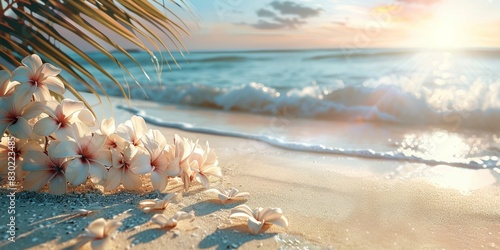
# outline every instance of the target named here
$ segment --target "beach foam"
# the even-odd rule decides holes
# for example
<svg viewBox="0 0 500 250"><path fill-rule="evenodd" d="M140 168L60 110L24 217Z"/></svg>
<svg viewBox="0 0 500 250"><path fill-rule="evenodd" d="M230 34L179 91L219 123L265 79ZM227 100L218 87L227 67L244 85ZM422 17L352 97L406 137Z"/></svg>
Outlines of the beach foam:
<svg viewBox="0 0 500 250"><path fill-rule="evenodd" d="M418 142L410 137L405 139L398 148L388 151L375 150L370 148L348 148L338 147L316 143L309 143L301 141L297 141L278 134L268 134L256 132L252 133L244 132L238 129L214 128L213 124L202 126L187 122L167 121L157 116L150 115L145 111L137 108L124 105L118 105L118 108L126 110L133 114L141 116L149 123L159 126L174 128L191 132L234 137L260 141L281 148L298 151L323 153L363 158L390 160L417 163L421 163L433 166L440 165L446 165L472 169L492 169L497 168L500 164L498 157L481 154L472 155L468 155L469 148L463 150L459 156L455 155L449 155L449 152L437 152L440 148L449 147L446 143L455 139L455 147L461 143L460 138L449 135L445 133L434 133L428 137L424 143L421 135ZM424 151L415 149L414 146L422 145L426 146L425 143L431 144ZM444 141L445 145L435 145L436 141Z"/></svg>

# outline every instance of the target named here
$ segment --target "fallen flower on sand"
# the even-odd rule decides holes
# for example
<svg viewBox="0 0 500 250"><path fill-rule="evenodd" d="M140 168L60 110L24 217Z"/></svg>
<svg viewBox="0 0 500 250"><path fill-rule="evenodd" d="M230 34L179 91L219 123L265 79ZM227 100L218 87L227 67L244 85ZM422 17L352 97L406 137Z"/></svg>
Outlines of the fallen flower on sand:
<svg viewBox="0 0 500 250"><path fill-rule="evenodd" d="M285 216L284 217L281 208L263 208L259 207L253 210L246 205L240 205L231 210L230 218L237 217L248 217L248 226L249 230L252 234L256 234L260 231L264 224L273 224L282 227L286 229L288 226L288 221Z"/></svg>
<svg viewBox="0 0 500 250"><path fill-rule="evenodd" d="M213 176L218 178L222 178L221 168L217 166L218 162L215 151L210 149L208 141L206 143L206 149L204 150L197 144L193 152L190 156L189 159L192 170L195 172L195 177L197 181L201 183L205 188L209 188L210 185L209 176Z"/></svg>
<svg viewBox="0 0 500 250"><path fill-rule="evenodd" d="M152 217L151 221L156 224L157 224L162 228L172 228L177 226L178 221L191 219L195 217L194 210L189 213L184 212L182 211L178 211L172 218L168 219L165 215L161 214L157 214Z"/></svg>
<svg viewBox="0 0 500 250"><path fill-rule="evenodd" d="M172 193L167 195L162 199L147 199L140 202L139 203L139 208L143 210L145 212L149 212L152 210L163 210L171 203L178 203L182 198L182 193Z"/></svg>
<svg viewBox="0 0 500 250"><path fill-rule="evenodd" d="M82 216L86 216L90 214L98 211L102 209L103 208L99 205L97 204L93 204L85 208L76 208L75 210L75 214L78 215Z"/></svg>
<svg viewBox="0 0 500 250"><path fill-rule="evenodd" d="M92 249L109 249L110 237L108 237L120 228L122 224L120 221L112 220L107 221L103 218L99 218L92 222L78 238L78 241L75 246L76 250L89 242Z"/></svg>
<svg viewBox="0 0 500 250"><path fill-rule="evenodd" d="M246 199L250 197L250 193L246 192L241 192L237 189L235 188L231 188L227 190L221 187L217 188L212 188L205 191L205 192L210 193L214 193L218 195L219 200L220 200L224 203L228 201L228 200L241 199Z"/></svg>

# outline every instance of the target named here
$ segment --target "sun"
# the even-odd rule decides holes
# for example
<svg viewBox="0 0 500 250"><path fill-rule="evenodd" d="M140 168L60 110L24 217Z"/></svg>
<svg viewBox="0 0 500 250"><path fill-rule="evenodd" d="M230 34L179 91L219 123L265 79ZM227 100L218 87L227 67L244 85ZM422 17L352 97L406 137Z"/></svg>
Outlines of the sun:
<svg viewBox="0 0 500 250"><path fill-rule="evenodd" d="M439 12L431 18L414 26L413 32L415 36L414 38L415 46L426 48L452 49L468 47L471 46L471 42L473 38L473 35L471 31L471 22L463 12L457 9L453 10L448 9L445 11Z"/></svg>
<svg viewBox="0 0 500 250"><path fill-rule="evenodd" d="M420 29L417 33L419 45L419 47L430 48L461 48L469 46L471 35L468 31L467 24L461 23L462 21L454 19L439 19L435 20L432 20L422 27Z"/></svg>

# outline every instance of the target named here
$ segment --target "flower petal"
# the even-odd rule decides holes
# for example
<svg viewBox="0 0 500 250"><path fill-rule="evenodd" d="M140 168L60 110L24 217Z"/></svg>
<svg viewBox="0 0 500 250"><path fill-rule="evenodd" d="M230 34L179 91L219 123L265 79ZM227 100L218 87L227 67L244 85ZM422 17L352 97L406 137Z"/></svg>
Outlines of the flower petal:
<svg viewBox="0 0 500 250"><path fill-rule="evenodd" d="M32 133L32 129L30 125L27 120L26 121L23 117L19 117L16 123L10 125L8 129L11 134L15 137L21 139L28 139L31 137Z"/></svg>
<svg viewBox="0 0 500 250"><path fill-rule="evenodd" d="M76 157L79 156L79 152L78 154L79 149L78 145L75 142L71 141L61 141L55 148L52 152L52 153L51 157L58 158L72 157Z"/></svg>
<svg viewBox="0 0 500 250"><path fill-rule="evenodd" d="M86 229L87 230L95 236L95 238L100 238L104 237L104 231L106 223L106 220L103 218L99 218L90 223Z"/></svg>
<svg viewBox="0 0 500 250"><path fill-rule="evenodd" d="M9 121L1 120L0 118L0 133L3 135L7 129L10 124L10 122Z"/></svg>
<svg viewBox="0 0 500 250"><path fill-rule="evenodd" d="M25 177L23 185L25 190L33 191L37 191L41 189L52 177L54 175L53 172L49 171L36 171L30 173Z"/></svg>
<svg viewBox="0 0 500 250"><path fill-rule="evenodd" d="M160 200L156 199L145 199L147 200L143 200L139 202L139 207L148 207L153 206Z"/></svg>
<svg viewBox="0 0 500 250"><path fill-rule="evenodd" d="M209 188L210 186L210 182L208 178L206 176L202 175L201 175L197 173L196 177L199 182L206 188Z"/></svg>
<svg viewBox="0 0 500 250"><path fill-rule="evenodd" d="M67 179L72 186L76 186L81 184L85 182L86 181L89 174L89 164L87 163L82 163L81 159L77 158L78 159L71 160L67 163L66 172L65 171L66 177ZM59 146L58 147L60 146L65 142L61 142Z"/></svg>
<svg viewBox="0 0 500 250"><path fill-rule="evenodd" d="M174 219L178 221L182 220L186 220L191 219L195 217L194 212L194 211L189 212L191 213L187 213L182 211L178 211L173 217Z"/></svg>
<svg viewBox="0 0 500 250"><path fill-rule="evenodd" d="M96 152L96 157L93 158L92 161L97 162L105 166L111 166L113 165L111 155L111 151L103 148L103 149L100 150Z"/></svg>
<svg viewBox="0 0 500 250"><path fill-rule="evenodd" d="M202 175L209 175L221 178L222 176L221 168L216 166L210 166L210 167L203 169L202 173L204 174Z"/></svg>
<svg viewBox="0 0 500 250"><path fill-rule="evenodd" d="M281 216L280 218L270 221L264 221L267 223L271 223L275 225L279 226L286 229L288 226L288 221L286 217L285 216Z"/></svg>
<svg viewBox="0 0 500 250"><path fill-rule="evenodd" d="M92 137L91 143L89 146L89 151L94 152L98 151L102 148L107 139L107 136L98 134L94 134Z"/></svg>
<svg viewBox="0 0 500 250"><path fill-rule="evenodd" d="M234 198L245 198L245 199L250 197L250 193L248 192L240 192L236 193L233 197Z"/></svg>
<svg viewBox="0 0 500 250"><path fill-rule="evenodd" d="M65 89L64 85L61 80L57 77L54 76L50 76L43 79L43 84L45 84L49 90L61 95L65 93Z"/></svg>
<svg viewBox="0 0 500 250"><path fill-rule="evenodd" d="M36 102L31 102L29 103L24 107L22 117L28 120L30 120L30 119L38 116L43 113L47 111L47 107L44 103L35 101Z"/></svg>
<svg viewBox="0 0 500 250"><path fill-rule="evenodd" d="M260 218L262 220L270 222L271 221L276 220L283 216L282 210L279 208L267 208L262 211Z"/></svg>
<svg viewBox="0 0 500 250"><path fill-rule="evenodd" d="M221 202L226 202L226 201L231 199L231 197L226 196L228 195L223 194L219 194L218 196L219 200L223 201Z"/></svg>
<svg viewBox="0 0 500 250"><path fill-rule="evenodd" d="M166 188L168 181L168 177L165 172L159 169L155 169L151 174L151 181L153 186L155 190L162 191Z"/></svg>
<svg viewBox="0 0 500 250"><path fill-rule="evenodd" d="M22 169L25 171L45 171L52 170L52 166L53 164L52 162L46 154L40 151L29 150L23 158L23 162Z"/></svg>
<svg viewBox="0 0 500 250"><path fill-rule="evenodd" d="M177 157L168 164L166 170L165 170L168 176L174 177L179 176L182 172L182 170L179 164L179 157Z"/></svg>
<svg viewBox="0 0 500 250"><path fill-rule="evenodd" d="M208 193L214 193L218 195L224 195L219 189L215 188L209 188L211 189L207 189L207 190L203 192Z"/></svg>
<svg viewBox="0 0 500 250"><path fill-rule="evenodd" d="M122 222L115 220L109 220L105 225L104 231L106 235L110 235L116 231L122 226Z"/></svg>
<svg viewBox="0 0 500 250"><path fill-rule="evenodd" d="M11 98L13 110L17 112L21 111L21 110L29 104L32 98L32 95L35 89L35 87L30 85L31 84L20 84L16 89L14 93L10 98Z"/></svg>
<svg viewBox="0 0 500 250"><path fill-rule="evenodd" d="M17 81L21 83L25 83L29 81L30 79L31 70L27 67L25 66L22 66L18 67L12 72L11 81Z"/></svg>
<svg viewBox="0 0 500 250"><path fill-rule="evenodd" d="M260 230L264 224L263 222L259 221L257 221L254 217L250 217L248 218L248 222L247 224L250 232L255 235L259 233Z"/></svg>
<svg viewBox="0 0 500 250"><path fill-rule="evenodd" d="M101 120L103 121L101 123L100 129L103 134L108 136L114 133L115 131L115 121L113 117L110 118Z"/></svg>
<svg viewBox="0 0 500 250"><path fill-rule="evenodd" d="M126 170L124 173L122 182L125 189L128 190L138 190L142 185L142 183L140 177L129 170Z"/></svg>
<svg viewBox="0 0 500 250"><path fill-rule="evenodd" d="M115 148L111 148L110 150L111 152L111 156L112 168L122 168L123 166L123 161L122 163L123 158L122 154L117 150Z"/></svg>
<svg viewBox="0 0 500 250"><path fill-rule="evenodd" d="M40 57L36 54L32 54L32 55L27 56L21 60L22 64L28 67L34 73L38 71L38 70L42 65L42 61Z"/></svg>
<svg viewBox="0 0 500 250"><path fill-rule="evenodd" d="M85 107L82 101L75 101L71 99L65 99L61 101L61 107L62 113L66 116L68 116L76 112L81 110Z"/></svg>
<svg viewBox="0 0 500 250"><path fill-rule="evenodd" d="M134 157L130 163L130 170L135 174L144 174L149 173L152 171L152 167L150 164L150 159L149 155L145 154L139 154Z"/></svg>
<svg viewBox="0 0 500 250"><path fill-rule="evenodd" d="M107 172L105 166L97 162L89 162L89 175L93 183L100 184L107 179Z"/></svg>
<svg viewBox="0 0 500 250"><path fill-rule="evenodd" d="M246 205L243 204L236 207L231 210L230 218L237 217L253 217L253 213L251 209L251 208Z"/></svg>
<svg viewBox="0 0 500 250"><path fill-rule="evenodd" d="M95 124L95 118L93 114L87 109L82 109L78 114L78 119L82 122L89 126L94 126Z"/></svg>
<svg viewBox="0 0 500 250"><path fill-rule="evenodd" d="M177 225L177 221L176 221L172 219L168 219L165 215L161 214L155 214L151 219L152 222L159 225L161 227L174 227Z"/></svg>
<svg viewBox="0 0 500 250"><path fill-rule="evenodd" d="M134 128L135 134L137 139L140 140L147 130L147 127L145 121L142 117L134 115L134 116L131 117L132 124Z"/></svg>
<svg viewBox="0 0 500 250"><path fill-rule="evenodd" d="M108 191L116 189L120 184L122 180L123 176L123 170L120 168L110 168L109 170L108 177L104 186L105 186L105 190Z"/></svg>
<svg viewBox="0 0 500 250"><path fill-rule="evenodd" d="M51 134L56 131L59 127L60 123L53 118L51 117L45 117L38 121L34 126L33 131L37 134L41 136L47 136Z"/></svg>
<svg viewBox="0 0 500 250"><path fill-rule="evenodd" d="M56 174L50 181L49 185L49 189L50 193L57 195L61 195L66 193L67 191L67 182L65 176L62 174Z"/></svg>
<svg viewBox="0 0 500 250"><path fill-rule="evenodd" d="M167 146L167 142L164 136L161 132L161 131L154 129L150 129L145 135L142 139L142 141L145 147L146 147L153 142L162 150Z"/></svg>

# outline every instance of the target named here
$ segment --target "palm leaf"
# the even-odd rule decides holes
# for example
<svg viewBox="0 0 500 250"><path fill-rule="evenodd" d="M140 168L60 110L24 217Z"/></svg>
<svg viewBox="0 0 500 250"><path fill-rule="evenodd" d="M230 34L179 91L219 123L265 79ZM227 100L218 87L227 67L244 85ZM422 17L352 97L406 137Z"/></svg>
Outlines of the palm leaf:
<svg viewBox="0 0 500 250"><path fill-rule="evenodd" d="M100 41L103 41L130 60L150 79L141 64L116 41L116 35L129 42L150 55L158 74L162 73L162 62L168 62L161 51L166 51L176 65L177 63L170 49L157 32L158 29L182 55L182 50L187 50L181 41L182 35L190 35L187 26L175 12L181 10L186 11L194 17L193 13L184 0L169 0L178 8L174 11L163 2L144 0L5 0L0 3L0 57L10 65L0 65L0 69L8 70L20 65L20 61L26 56L35 53L69 74L100 100L99 91L107 96L105 89L92 73L73 58L71 54L76 54L117 86L125 98L129 97L121 83L100 65L77 46L77 42L85 42L114 62L128 76L140 87L140 84L124 64L117 59ZM61 77L67 89L90 108L78 92L75 83ZM156 57L154 51L149 48L141 41L140 37L147 40L160 55L160 60ZM69 41L62 33L71 33L80 39L80 41Z"/></svg>

